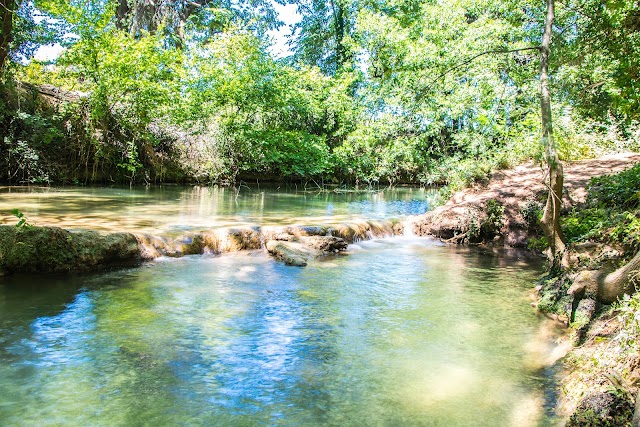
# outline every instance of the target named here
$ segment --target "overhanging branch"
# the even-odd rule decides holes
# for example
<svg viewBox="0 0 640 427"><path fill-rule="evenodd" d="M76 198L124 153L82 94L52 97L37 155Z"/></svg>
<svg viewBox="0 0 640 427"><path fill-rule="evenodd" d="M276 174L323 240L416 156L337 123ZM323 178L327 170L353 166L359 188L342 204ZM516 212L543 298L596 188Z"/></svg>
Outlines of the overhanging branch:
<svg viewBox="0 0 640 427"><path fill-rule="evenodd" d="M491 50L479 53L468 59L463 61L444 71L434 78L430 82L425 91L430 90L436 82L443 78L450 73L464 66L469 64L478 58L484 56L494 54L505 54L531 50L540 50L540 46L532 46L534 47L529 47L514 49L499 49Z"/></svg>

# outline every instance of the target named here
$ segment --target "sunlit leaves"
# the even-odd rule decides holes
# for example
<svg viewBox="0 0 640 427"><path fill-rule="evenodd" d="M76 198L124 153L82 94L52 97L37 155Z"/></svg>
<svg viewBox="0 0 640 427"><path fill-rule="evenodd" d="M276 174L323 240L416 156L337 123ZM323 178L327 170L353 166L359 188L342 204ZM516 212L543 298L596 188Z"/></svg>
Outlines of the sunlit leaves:
<svg viewBox="0 0 640 427"><path fill-rule="evenodd" d="M76 81L84 82L94 101L94 112L96 117L117 113L128 126L139 129L144 128L155 117L161 116L177 95L181 70L181 55L177 50L163 48L160 38L150 36L135 40L122 31L112 30L97 34L93 37L85 37L69 50L60 61L60 65L65 67L65 73L75 77Z"/></svg>
<svg viewBox="0 0 640 427"><path fill-rule="evenodd" d="M249 32L237 30L217 36L190 57L190 71L186 84L187 113L181 116L184 122L199 127L204 133L216 129L210 142L227 160L227 173L258 172L293 178L318 176L331 170L330 146L340 144L353 124L356 111L350 92L351 78L335 80L323 75L317 68L295 68L280 64L268 55L264 42Z"/></svg>

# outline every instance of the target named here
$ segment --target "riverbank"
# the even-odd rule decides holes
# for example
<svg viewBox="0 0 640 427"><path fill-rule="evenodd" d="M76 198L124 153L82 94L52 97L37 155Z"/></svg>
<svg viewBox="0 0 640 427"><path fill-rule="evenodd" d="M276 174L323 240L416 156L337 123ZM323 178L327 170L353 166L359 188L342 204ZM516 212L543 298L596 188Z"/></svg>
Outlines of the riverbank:
<svg viewBox="0 0 640 427"><path fill-rule="evenodd" d="M486 221L488 216L488 206L492 200L504 209L500 224L495 234L495 243L513 247L528 248L532 238L539 237L539 232L532 223L530 214L537 209L541 209L547 196L547 191L544 184L545 170L538 165L530 163L512 169L495 172L487 183L474 186L455 193L445 204L425 214L414 219L414 233L423 236L432 236L460 243L470 240L470 230ZM563 210L567 212L585 202L589 180L593 177L616 173L628 168L640 161L640 153L607 156L602 158L572 162L564 164L564 178Z"/></svg>
<svg viewBox="0 0 640 427"><path fill-rule="evenodd" d="M564 343L559 343L558 349L564 349L566 354L559 359L558 398L556 413L568 426L589 425L632 425L636 398L640 383L640 359L634 345L638 341L637 318L639 308L636 299L630 299L618 304L608 305L595 295L570 292L571 285L582 275L594 274L597 269L618 264L624 259L622 247L606 244L604 235L594 241L570 245L571 268L559 277L548 277L539 284L533 305L551 317L565 324L569 329ZM414 219L414 230L417 235L438 237L451 243L476 243L527 248L534 250L542 249L543 238L536 219L548 194L544 185L544 170L538 166L531 164L495 173L486 185L469 188L454 194L448 202L427 214ZM626 154L565 164L565 192L563 196L563 215L578 211L585 207L591 178L618 173L640 162L640 154ZM489 226L494 226L493 235L481 235Z"/></svg>

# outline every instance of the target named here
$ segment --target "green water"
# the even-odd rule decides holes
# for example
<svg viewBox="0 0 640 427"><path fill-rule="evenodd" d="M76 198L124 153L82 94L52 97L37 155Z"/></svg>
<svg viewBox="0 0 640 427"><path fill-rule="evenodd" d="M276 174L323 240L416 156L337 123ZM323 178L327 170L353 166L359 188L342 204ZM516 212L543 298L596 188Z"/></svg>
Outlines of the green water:
<svg viewBox="0 0 640 427"><path fill-rule="evenodd" d="M0 283L0 425L189 426L523 426L551 424L544 409L553 405L552 380L539 366L539 349L549 344L539 340L542 324L528 304L528 295L541 267L536 262L440 245L428 239L392 238L351 245L349 253L302 268L285 267L259 252L163 259L143 267L91 276L44 279L12 278Z"/></svg>
<svg viewBox="0 0 640 427"><path fill-rule="evenodd" d="M290 186L286 187L243 186L239 188L164 186L163 187L121 188L70 187L66 188L42 187L0 187L0 223L16 224L18 219L9 212L18 208L32 224L55 226L66 228L87 228L110 231L140 231L158 234L169 234L187 230L199 231L231 226L296 225L324 225L360 219L384 219L399 218L426 212L429 206L428 199L434 195L434 191L422 188L398 187L366 192L345 192L306 190Z"/></svg>

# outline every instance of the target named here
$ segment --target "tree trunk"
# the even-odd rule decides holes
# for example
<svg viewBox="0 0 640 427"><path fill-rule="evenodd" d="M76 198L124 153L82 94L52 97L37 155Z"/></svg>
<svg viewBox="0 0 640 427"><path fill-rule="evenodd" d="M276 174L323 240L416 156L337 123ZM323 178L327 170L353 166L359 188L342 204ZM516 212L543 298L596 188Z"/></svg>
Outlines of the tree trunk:
<svg viewBox="0 0 640 427"><path fill-rule="evenodd" d="M549 248L548 257L555 267L566 264L565 245L560 226L560 217L563 187L563 168L557 153L553 134L548 69L552 29L554 18L554 0L546 0L547 11L540 53L540 99L541 103L542 141L545 151L549 183L548 187L549 191L541 223L545 235L549 242Z"/></svg>
<svg viewBox="0 0 640 427"><path fill-rule="evenodd" d="M9 46L12 40L13 18L14 12L16 8L16 0L0 0L0 14L2 17L2 26L0 34L0 72L4 69L4 65L9 52Z"/></svg>
<svg viewBox="0 0 640 427"><path fill-rule="evenodd" d="M627 264L612 272L607 274L602 270L584 270L577 274L573 279L573 284L568 292L578 301L586 295L594 297L600 302L607 304L611 304L621 298L626 294L632 295L635 291L635 285L634 276L640 272L640 251Z"/></svg>
<svg viewBox="0 0 640 427"><path fill-rule="evenodd" d="M344 43L344 41L347 29L346 14L342 0L331 0L331 7L333 14L335 44L336 42L335 50L336 72L338 72L344 65L348 58L346 49Z"/></svg>
<svg viewBox="0 0 640 427"><path fill-rule="evenodd" d="M638 392L636 399L634 415L633 417L632 424L633 427L640 427L640 392Z"/></svg>
<svg viewBox="0 0 640 427"><path fill-rule="evenodd" d="M632 295L635 291L633 278L640 270L640 251L628 263L615 271L605 276L602 285L602 290L603 300L609 300L611 303L626 294Z"/></svg>
<svg viewBox="0 0 640 427"><path fill-rule="evenodd" d="M131 16L130 17L131 9L129 4L129 0L120 0L117 7L116 12L116 27L121 30L128 30L130 26Z"/></svg>

